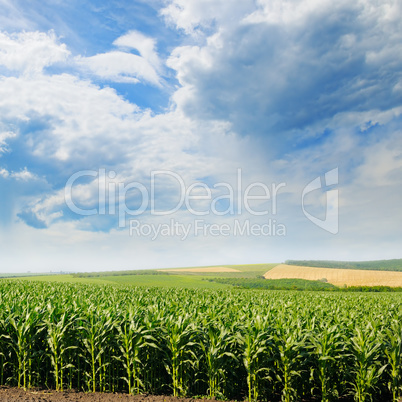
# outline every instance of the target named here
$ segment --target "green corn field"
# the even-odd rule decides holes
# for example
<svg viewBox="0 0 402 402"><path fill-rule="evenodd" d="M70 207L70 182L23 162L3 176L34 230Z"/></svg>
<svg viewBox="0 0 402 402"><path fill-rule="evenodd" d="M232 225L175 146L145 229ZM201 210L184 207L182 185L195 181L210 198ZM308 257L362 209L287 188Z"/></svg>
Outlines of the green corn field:
<svg viewBox="0 0 402 402"><path fill-rule="evenodd" d="M398 294L336 294L316 292L167 289L64 284L1 280L0 286L0 384L25 388L38 387L60 390L75 389L87 392L126 392L134 394L147 393L180 396L257 401L399 401L402 384L402 297Z"/></svg>

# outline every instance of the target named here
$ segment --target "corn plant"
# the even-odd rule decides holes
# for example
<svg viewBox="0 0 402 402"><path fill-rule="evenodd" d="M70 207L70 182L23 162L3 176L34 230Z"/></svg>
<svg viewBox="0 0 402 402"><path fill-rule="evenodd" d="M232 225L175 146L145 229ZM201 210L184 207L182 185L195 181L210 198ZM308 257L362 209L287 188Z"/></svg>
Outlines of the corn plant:
<svg viewBox="0 0 402 402"><path fill-rule="evenodd" d="M167 372L171 375L172 381L173 396L182 396L186 395L189 385L190 374L197 364L198 360L194 350L197 344L196 339L196 332L190 315L181 315L177 317L170 315L165 322L166 349L167 347L165 365Z"/></svg>
<svg viewBox="0 0 402 402"><path fill-rule="evenodd" d="M123 318L123 324L117 326L118 334L118 346L121 353L119 358L122 363L126 373L123 379L127 384L129 394L139 394L144 385L140 378L140 370L144 365L142 358L143 358L142 349L146 347L152 347L157 348L156 342L155 338L151 335L149 330L136 318L134 313L130 310L129 315Z"/></svg>
<svg viewBox="0 0 402 402"><path fill-rule="evenodd" d="M66 360L67 354L69 350L77 349L77 346L71 344L72 339L69 333L70 328L72 327L77 319L77 315L69 315L67 311L61 313L54 307L53 308L49 303L48 310L49 317L44 320L47 332L47 340L49 347L49 352L55 380L55 387L57 391L62 391L63 389L64 374L66 369L75 367Z"/></svg>
<svg viewBox="0 0 402 402"><path fill-rule="evenodd" d="M325 401L348 398L352 393L356 401L397 401L401 394L402 298L400 294L327 294L305 292L171 289L28 282L17 280L0 280L0 381L2 385L63 389L72 388L88 391L171 394L191 397L205 395L211 398L288 401L321 399Z"/></svg>
<svg viewBox="0 0 402 402"><path fill-rule="evenodd" d="M146 314L143 312L143 323L147 331L155 340L154 344L158 347L149 347L145 348L146 356L142 361L143 365L143 381L145 390L150 393L169 393L171 388L168 385L170 381L170 375L166 368L166 357L167 350L164 324L166 319L164 309L163 301L160 297L151 301L156 303L150 305L146 305Z"/></svg>
<svg viewBox="0 0 402 402"><path fill-rule="evenodd" d="M276 352L276 379L281 384L282 390L281 401L288 402L295 400L299 397L296 382L296 378L301 376L301 372L303 369L302 361L305 356L306 352L305 348L307 335L301 330L300 319L294 317L292 318L297 321L291 325L287 325L282 321L278 322L278 325L274 333L274 341Z"/></svg>
<svg viewBox="0 0 402 402"><path fill-rule="evenodd" d="M386 365L380 366L379 354L381 350L381 342L378 338L374 328L370 323L363 330L356 328L355 333L351 340L351 352L354 359L354 366L351 371L354 375L352 382L355 400L359 402L372 401L372 393L380 379L382 374L386 367Z"/></svg>
<svg viewBox="0 0 402 402"><path fill-rule="evenodd" d="M16 366L17 378L17 386L26 389L32 386L32 368L33 355L36 351L33 347L35 339L41 330L38 324L38 319L37 310L27 308L22 311L23 312L10 314L7 320L9 327L9 334L2 337L8 340L10 346L16 357L17 362Z"/></svg>
<svg viewBox="0 0 402 402"><path fill-rule="evenodd" d="M337 399L338 395L335 388L336 380L335 380L339 375L339 365L338 363L344 354L345 350L345 340L342 332L338 326L332 326L328 327L324 325L317 330L310 333L308 338L309 344L309 348L314 356L315 366L312 370L312 376L317 377L320 389L321 399L324 402L329 402L330 400Z"/></svg>
<svg viewBox="0 0 402 402"><path fill-rule="evenodd" d="M86 316L83 320L79 329L81 334L82 348L82 356L86 364L89 368L84 373L87 379L88 389L92 392L96 392L96 390L105 391L105 387L106 367L111 363L105 359L107 355L106 351L110 344L109 340L113 337L114 322L113 317L109 314L100 314L92 304L88 309Z"/></svg>
<svg viewBox="0 0 402 402"><path fill-rule="evenodd" d="M402 382L402 326L400 321L393 319L389 328L385 328L383 340L384 348L384 352L387 358L388 368L390 379L388 382L388 387L392 394L392 398L393 402L397 402L401 396Z"/></svg>
<svg viewBox="0 0 402 402"><path fill-rule="evenodd" d="M4 386L4 373L6 366L8 363L6 353L5 355L7 349L5 345L6 335L2 334L0 336L0 385Z"/></svg>
<svg viewBox="0 0 402 402"><path fill-rule="evenodd" d="M267 326L267 323L258 314L244 329L238 336L239 341L242 346L243 355L242 357L243 363L247 373L248 399L250 401L257 401L259 397L261 388L261 383L264 378L268 379L269 368L268 363L272 353L272 341L273 337Z"/></svg>
<svg viewBox="0 0 402 402"><path fill-rule="evenodd" d="M230 351L233 344L236 340L232 332L220 323L211 321L206 323L202 333L202 337L199 343L206 362L206 367L208 387L207 391L209 398L224 397L222 386L224 383L227 376L227 371L231 365L231 361L236 361L237 359L235 355Z"/></svg>

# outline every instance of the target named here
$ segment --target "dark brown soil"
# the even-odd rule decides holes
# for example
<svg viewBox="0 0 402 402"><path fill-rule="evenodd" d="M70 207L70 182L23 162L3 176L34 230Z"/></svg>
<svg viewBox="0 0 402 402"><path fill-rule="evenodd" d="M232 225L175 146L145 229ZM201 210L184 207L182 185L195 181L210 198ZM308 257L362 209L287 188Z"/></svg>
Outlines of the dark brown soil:
<svg viewBox="0 0 402 402"><path fill-rule="evenodd" d="M179 398L171 396L157 395L131 395L120 393L91 393L79 392L72 390L60 392L49 390L30 390L24 391L23 389L0 386L0 402L55 402L62 401L73 402L77 401L82 402L218 402L215 400L207 399L185 398ZM339 400L346 402L352 399L343 398ZM402 397L397 401L402 402ZM234 401L225 401L228 402L236 402Z"/></svg>
<svg viewBox="0 0 402 402"><path fill-rule="evenodd" d="M45 402L66 401L71 402L75 401L84 402L122 402L126 401L141 402L194 402L198 401L203 402L212 402L211 400L205 399L199 400L191 398L178 398L170 396L140 395L136 395L104 393L88 393L71 391L59 392L48 390L30 390L24 391L23 389L4 387L0 387L0 402L13 402L17 401L22 402Z"/></svg>

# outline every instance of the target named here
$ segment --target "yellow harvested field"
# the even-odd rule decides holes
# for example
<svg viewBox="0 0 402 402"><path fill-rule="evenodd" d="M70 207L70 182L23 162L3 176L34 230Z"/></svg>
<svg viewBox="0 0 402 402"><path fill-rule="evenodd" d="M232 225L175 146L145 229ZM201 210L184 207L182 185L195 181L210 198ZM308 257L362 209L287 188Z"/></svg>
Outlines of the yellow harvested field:
<svg viewBox="0 0 402 402"><path fill-rule="evenodd" d="M201 268L193 268L173 269L168 269L160 270L158 271L169 272L185 272L204 273L209 273L230 272L241 272L239 270L227 267L203 267L205 268L199 267Z"/></svg>
<svg viewBox="0 0 402 402"><path fill-rule="evenodd" d="M328 282L334 285L339 286L347 285L348 286L379 286L402 287L402 272L365 270L338 269L326 268L308 267L280 264L264 274L265 279L276 279L293 278L311 280L320 280L325 278Z"/></svg>

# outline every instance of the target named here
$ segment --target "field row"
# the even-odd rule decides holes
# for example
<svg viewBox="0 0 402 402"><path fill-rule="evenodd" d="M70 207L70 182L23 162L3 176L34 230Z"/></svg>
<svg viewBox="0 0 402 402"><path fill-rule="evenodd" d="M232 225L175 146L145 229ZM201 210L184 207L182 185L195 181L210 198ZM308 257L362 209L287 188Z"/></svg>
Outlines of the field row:
<svg viewBox="0 0 402 402"><path fill-rule="evenodd" d="M303 292L195 290L121 287L48 283L1 280L0 285L0 385L12 385L26 388L38 386L59 389L73 388L88 391L170 394L181 396L206 396L220 398L281 401L304 400L335 400L342 398L360 401L377 400L386 401L397 400L401 390L402 324L402 297L397 294L376 295L336 294Z"/></svg>

